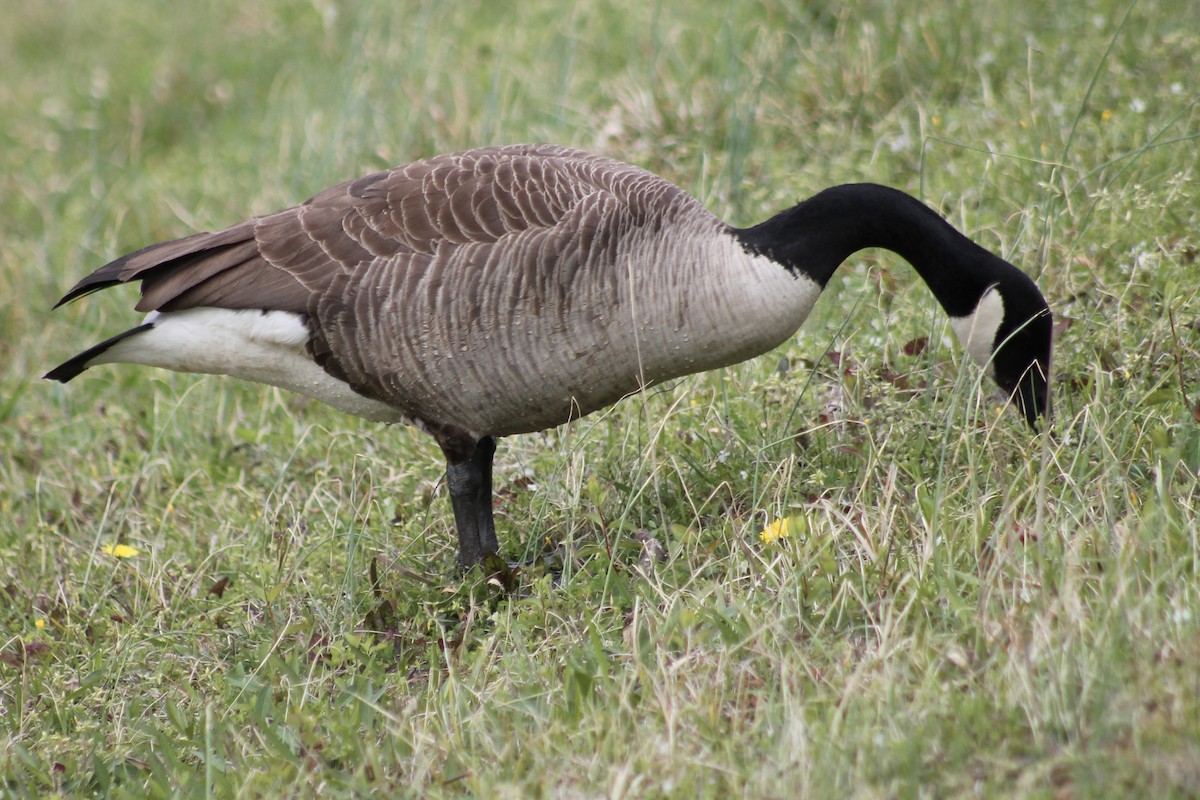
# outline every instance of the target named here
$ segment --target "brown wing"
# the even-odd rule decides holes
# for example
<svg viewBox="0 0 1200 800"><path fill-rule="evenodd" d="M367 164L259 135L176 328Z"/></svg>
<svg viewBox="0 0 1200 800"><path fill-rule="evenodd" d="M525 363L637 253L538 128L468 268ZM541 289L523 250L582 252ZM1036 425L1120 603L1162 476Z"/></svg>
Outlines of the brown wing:
<svg viewBox="0 0 1200 800"><path fill-rule="evenodd" d="M440 246L494 241L509 233L554 223L582 193L572 182L548 177L553 171L546 160L606 161L581 152L547 145L484 148L425 160L331 187L298 206L221 230L154 245L122 257L89 275L64 296L60 304L113 284L142 281L138 311L175 310L206 305L234 309L258 308L306 313L311 311L315 296L325 291L335 277L376 259L419 253L431 254Z"/></svg>

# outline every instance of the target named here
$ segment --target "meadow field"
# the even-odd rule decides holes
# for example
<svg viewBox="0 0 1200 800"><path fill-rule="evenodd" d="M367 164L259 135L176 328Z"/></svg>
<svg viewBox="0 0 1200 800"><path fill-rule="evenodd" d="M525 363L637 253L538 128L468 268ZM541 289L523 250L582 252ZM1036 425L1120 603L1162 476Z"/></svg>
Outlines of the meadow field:
<svg viewBox="0 0 1200 800"><path fill-rule="evenodd" d="M123 0L0 0L0 700L0 794L12 796L562 798L1200 797L1200 5L1193 1L905 0L672 2L213 0L181 5ZM459 570L439 448L420 431L368 423L271 388L129 366L92 369L67 386L40 380L49 367L133 323L136 288L119 288L50 312L78 278L122 253L294 204L333 183L410 160L480 145L544 140L601 152L665 175L733 224L752 224L830 184L873 180L913 193L1037 280L1055 313L1054 419L1034 435L962 352L926 287L900 258L865 250L843 265L806 326L776 352L734 367L673 382L560 429L502 440L497 457L497 522L505 555L527 563L507 590Z"/></svg>

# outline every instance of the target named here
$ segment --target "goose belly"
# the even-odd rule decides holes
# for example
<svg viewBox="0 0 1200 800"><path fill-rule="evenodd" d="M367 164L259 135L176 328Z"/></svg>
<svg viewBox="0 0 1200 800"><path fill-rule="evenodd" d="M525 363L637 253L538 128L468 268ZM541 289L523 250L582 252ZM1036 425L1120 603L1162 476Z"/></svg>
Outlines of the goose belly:
<svg viewBox="0 0 1200 800"><path fill-rule="evenodd" d="M311 397L346 413L381 422L403 422L408 420L401 410L354 392L347 383L332 377L316 364L305 349L310 333L304 318L296 313L280 311L236 310L203 307L171 312L153 312L144 319L149 328L116 343L90 362L88 366L116 362L133 363L186 372L224 375L274 386Z"/></svg>

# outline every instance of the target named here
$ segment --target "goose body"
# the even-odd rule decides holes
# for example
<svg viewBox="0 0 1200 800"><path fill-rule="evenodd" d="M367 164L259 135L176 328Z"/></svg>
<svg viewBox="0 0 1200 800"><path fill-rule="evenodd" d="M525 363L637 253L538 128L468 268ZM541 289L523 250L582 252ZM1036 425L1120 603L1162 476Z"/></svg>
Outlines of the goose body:
<svg viewBox="0 0 1200 800"><path fill-rule="evenodd" d="M972 356L986 366L1031 423L1047 410L1046 377L1050 354L1049 310L1035 284L1019 270L964 237L918 201L896 190L868 184L831 188L753 228L737 229L722 222L684 191L650 172L610 159L548 144L477 149L423 160L332 187L301 205L222 230L157 244L118 259L79 282L59 304L111 285L140 280L143 323L70 359L45 376L65 382L92 366L116 361L238 377L301 393L368 420L416 423L434 436L444 450L463 563L472 565L497 549L492 514L491 463L496 437L540 430L573 420L663 380L743 361L780 345L802 324L835 268L850 254L869 245L893 249L913 264L951 317L952 326Z"/></svg>

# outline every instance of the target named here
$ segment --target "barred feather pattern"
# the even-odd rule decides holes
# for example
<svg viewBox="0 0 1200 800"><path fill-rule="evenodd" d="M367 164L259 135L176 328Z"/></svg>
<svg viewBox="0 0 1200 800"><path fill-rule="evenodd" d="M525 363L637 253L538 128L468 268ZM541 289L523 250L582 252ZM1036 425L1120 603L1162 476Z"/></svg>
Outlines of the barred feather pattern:
<svg viewBox="0 0 1200 800"><path fill-rule="evenodd" d="M138 310L168 313L195 308L281 310L302 316L311 332L306 351L325 371L354 390L438 431L477 437L536 431L579 417L662 380L743 360L778 345L800 325L820 292L818 283L744 250L726 226L681 189L644 170L603 157L551 145L523 145L478 149L419 161L332 187L299 206L216 231L157 245L119 259L80 282L63 301L119 282L142 281Z"/></svg>

